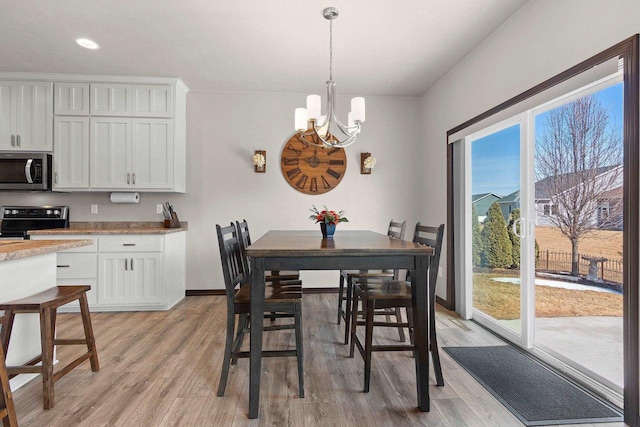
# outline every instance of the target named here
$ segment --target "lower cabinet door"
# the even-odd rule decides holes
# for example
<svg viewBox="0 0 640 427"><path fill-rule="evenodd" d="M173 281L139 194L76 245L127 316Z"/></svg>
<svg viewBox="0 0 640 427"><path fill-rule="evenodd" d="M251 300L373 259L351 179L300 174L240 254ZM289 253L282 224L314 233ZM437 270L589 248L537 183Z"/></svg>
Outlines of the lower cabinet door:
<svg viewBox="0 0 640 427"><path fill-rule="evenodd" d="M154 303L158 303L162 302L161 286L162 260L160 253L132 253L130 257L129 283L130 299L130 303L137 304Z"/></svg>
<svg viewBox="0 0 640 427"><path fill-rule="evenodd" d="M124 253L117 254L98 254L98 275L99 287L98 302L100 305L113 304L124 304L129 303L130 295L127 284L127 280L129 276L129 265L131 257Z"/></svg>
<svg viewBox="0 0 640 427"><path fill-rule="evenodd" d="M153 304L162 302L161 284L162 280L161 274L162 270L162 253L131 252L129 253L101 253L98 257L99 261L98 278L100 285L98 299L99 305L122 304L134 305L139 304Z"/></svg>

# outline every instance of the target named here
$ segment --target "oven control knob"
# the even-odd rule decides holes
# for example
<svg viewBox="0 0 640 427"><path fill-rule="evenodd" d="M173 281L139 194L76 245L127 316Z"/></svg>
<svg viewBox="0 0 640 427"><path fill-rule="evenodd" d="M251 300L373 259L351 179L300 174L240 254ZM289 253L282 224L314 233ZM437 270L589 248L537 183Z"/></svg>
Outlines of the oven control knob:
<svg viewBox="0 0 640 427"><path fill-rule="evenodd" d="M46 215L51 215L52 211L50 210L46 210Z"/></svg>
<svg viewBox="0 0 640 427"><path fill-rule="evenodd" d="M17 215L19 213L18 210L13 210L10 212L14 215Z"/></svg>
<svg viewBox="0 0 640 427"><path fill-rule="evenodd" d="M56 217L57 216L60 214L60 211L58 210L54 210L53 213Z"/></svg>

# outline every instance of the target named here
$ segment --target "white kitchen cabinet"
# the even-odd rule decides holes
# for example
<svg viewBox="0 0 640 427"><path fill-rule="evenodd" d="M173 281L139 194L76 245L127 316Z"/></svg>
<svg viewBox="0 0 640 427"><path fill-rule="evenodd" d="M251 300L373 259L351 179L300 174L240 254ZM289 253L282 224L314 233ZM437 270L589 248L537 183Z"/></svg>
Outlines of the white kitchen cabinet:
<svg viewBox="0 0 640 427"><path fill-rule="evenodd" d="M129 253L99 253L98 279L100 284L98 299L100 305L127 304L140 304L161 303L162 299L161 286L161 279L162 263L161 254L157 253L133 252Z"/></svg>
<svg viewBox="0 0 640 427"><path fill-rule="evenodd" d="M147 117L168 118L173 117L174 106L173 105L173 92L171 86L165 85L131 85L132 97L132 117Z"/></svg>
<svg viewBox="0 0 640 427"><path fill-rule="evenodd" d="M163 119L139 119L132 119L131 167L132 179L131 189L171 189L173 185L174 169L173 120Z"/></svg>
<svg viewBox="0 0 640 427"><path fill-rule="evenodd" d="M173 117L174 110L173 101L173 92L170 85L135 85L104 83L91 83L91 104L90 115L95 116L149 117L166 118Z"/></svg>
<svg viewBox="0 0 640 427"><path fill-rule="evenodd" d="M91 159L90 163L91 175L90 186L94 189L133 189L137 190L160 189L172 190L173 184L174 149L173 144L173 121L169 119L137 119L115 118L92 118L90 144Z"/></svg>
<svg viewBox="0 0 640 427"><path fill-rule="evenodd" d="M131 119L124 118L96 118L92 117L90 121L90 187L96 189L124 189L131 188Z"/></svg>
<svg viewBox="0 0 640 427"><path fill-rule="evenodd" d="M185 297L186 279L186 232L182 231L164 234L140 235L130 234L122 235L32 234L32 240L84 239L94 239L95 245L65 251L58 254L57 283L61 285L66 284L89 284L93 289L87 294L91 311L167 310ZM63 307L62 311L78 311L77 304Z"/></svg>
<svg viewBox="0 0 640 427"><path fill-rule="evenodd" d="M53 176L53 190L72 190L89 189L89 117L56 116L54 119L54 136L55 142L53 160L54 165Z"/></svg>
<svg viewBox="0 0 640 427"><path fill-rule="evenodd" d="M53 84L49 82L32 82L0 81L0 150L49 151L53 150Z"/></svg>
<svg viewBox="0 0 640 427"><path fill-rule="evenodd" d="M56 82L54 85L54 115L88 116L90 111L89 102L89 83L76 83Z"/></svg>
<svg viewBox="0 0 640 427"><path fill-rule="evenodd" d="M98 83L90 83L91 92L90 97L90 114L98 116L119 116L130 117L132 110L131 86L126 84Z"/></svg>

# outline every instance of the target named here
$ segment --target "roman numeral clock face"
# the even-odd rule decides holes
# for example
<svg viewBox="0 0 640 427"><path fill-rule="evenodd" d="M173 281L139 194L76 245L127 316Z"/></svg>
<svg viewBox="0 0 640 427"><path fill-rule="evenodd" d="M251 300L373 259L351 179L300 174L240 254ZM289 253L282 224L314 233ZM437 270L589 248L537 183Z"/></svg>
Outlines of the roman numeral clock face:
<svg viewBox="0 0 640 427"><path fill-rule="evenodd" d="M338 185L344 176L347 164L345 151L341 148L325 148L312 145L300 139L298 135L294 135L285 145L282 152L281 165L284 178L295 189L306 194L322 194L330 191Z"/></svg>

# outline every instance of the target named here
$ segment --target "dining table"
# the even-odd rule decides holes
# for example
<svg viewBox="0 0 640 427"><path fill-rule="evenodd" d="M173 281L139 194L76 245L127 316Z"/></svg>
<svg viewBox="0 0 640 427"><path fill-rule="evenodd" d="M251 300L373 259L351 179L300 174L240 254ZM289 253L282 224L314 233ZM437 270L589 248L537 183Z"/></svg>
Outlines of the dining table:
<svg viewBox="0 0 640 427"><path fill-rule="evenodd" d="M430 410L429 391L429 311L431 307L428 294L428 284L430 259L434 252L434 248L407 241L393 238L376 232L365 230L338 230L332 238L323 238L320 231L270 230L247 248L246 252L251 264L250 315L250 360L249 419L256 419L259 415L265 288L265 270L345 270L406 269L410 274L414 323L415 365L416 370L417 404L419 410L425 412Z"/></svg>

